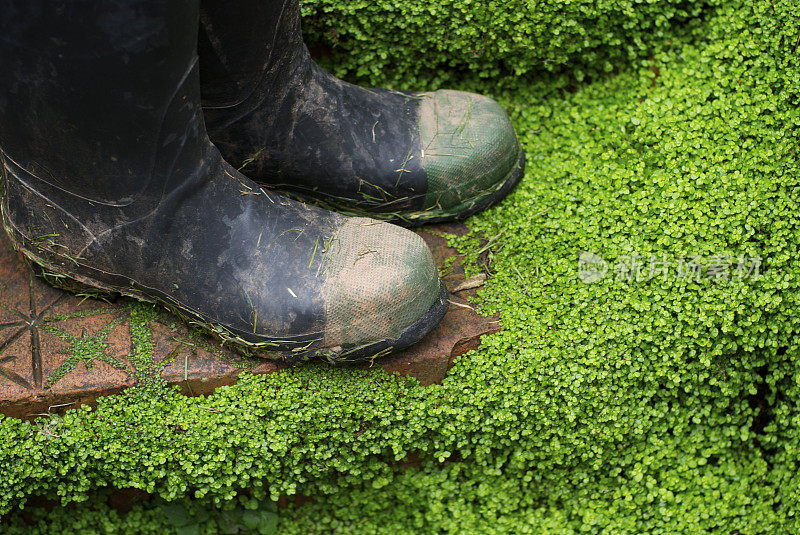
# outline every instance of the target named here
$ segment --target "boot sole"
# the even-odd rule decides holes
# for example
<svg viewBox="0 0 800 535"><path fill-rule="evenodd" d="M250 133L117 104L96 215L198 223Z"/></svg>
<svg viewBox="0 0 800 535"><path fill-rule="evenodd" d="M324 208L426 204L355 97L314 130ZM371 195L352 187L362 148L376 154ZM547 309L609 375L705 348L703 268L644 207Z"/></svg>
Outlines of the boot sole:
<svg viewBox="0 0 800 535"><path fill-rule="evenodd" d="M435 328L447 312L449 294L442 281L439 294L433 304L423 316L403 330L397 338L375 341L360 346L340 348L307 348L314 342L282 340L251 342L245 339L251 333L237 333L220 325L211 323L198 314L181 306L156 290L145 290L133 283L123 289L84 275L67 273L28 250L17 245L17 241L12 237L12 244L28 259L35 274L52 286L77 295L109 299L125 296L144 302L159 304L189 324L193 325L247 356L256 356L290 365L296 365L311 360L321 360L337 366L374 360L406 348L421 340Z"/></svg>

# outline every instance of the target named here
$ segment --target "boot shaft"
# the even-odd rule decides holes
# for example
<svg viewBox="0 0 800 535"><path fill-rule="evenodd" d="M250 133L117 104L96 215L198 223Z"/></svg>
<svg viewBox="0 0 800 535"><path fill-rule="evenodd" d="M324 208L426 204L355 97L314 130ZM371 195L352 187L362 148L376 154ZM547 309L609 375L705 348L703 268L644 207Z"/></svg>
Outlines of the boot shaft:
<svg viewBox="0 0 800 535"><path fill-rule="evenodd" d="M300 4L298 0L235 0L229 1L211 0L200 3L200 31L198 47L200 52L200 71L203 107L208 111L220 109L241 108L241 113L249 113L248 100L256 91L267 92L274 100L279 100L298 69L307 68L309 53L302 39L300 23Z"/></svg>
<svg viewBox="0 0 800 535"><path fill-rule="evenodd" d="M4 74L0 79L0 144L9 173L56 202L68 203L73 196L111 207L130 207L130 218L150 209L151 201L203 174L194 169L205 159L209 148L200 107L196 49L198 9L196 0L120 0L55 3L42 0L2 0L0 28L0 68ZM174 176L182 176L180 185L173 180Z"/></svg>

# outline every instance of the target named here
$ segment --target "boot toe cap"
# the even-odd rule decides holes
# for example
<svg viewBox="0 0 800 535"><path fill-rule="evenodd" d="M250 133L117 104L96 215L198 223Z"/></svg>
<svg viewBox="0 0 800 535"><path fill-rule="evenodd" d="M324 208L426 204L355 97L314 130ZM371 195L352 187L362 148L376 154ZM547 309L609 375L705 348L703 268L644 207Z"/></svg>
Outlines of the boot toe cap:
<svg viewBox="0 0 800 535"><path fill-rule="evenodd" d="M444 214L467 211L472 204L490 195L501 188L518 166L521 150L514 128L506 112L496 101L480 95L459 91L442 90L424 94L420 109L420 134L423 160L428 180L428 190L424 207Z"/></svg>
<svg viewBox="0 0 800 535"><path fill-rule="evenodd" d="M439 298L441 285L436 265L429 249L423 240L411 231L386 223L359 217L346 219L334 237L330 247L330 263L323 289L325 304L326 322L324 345L330 348L351 348L382 341L400 339L412 325L418 324ZM432 325L417 326L425 334L435 326L435 320Z"/></svg>

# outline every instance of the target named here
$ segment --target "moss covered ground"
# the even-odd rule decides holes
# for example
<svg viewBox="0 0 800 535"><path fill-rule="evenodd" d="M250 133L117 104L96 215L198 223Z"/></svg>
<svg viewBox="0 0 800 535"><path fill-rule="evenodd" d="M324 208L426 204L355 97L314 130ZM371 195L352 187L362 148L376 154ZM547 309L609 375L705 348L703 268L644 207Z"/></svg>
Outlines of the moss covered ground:
<svg viewBox="0 0 800 535"><path fill-rule="evenodd" d="M353 81L404 88L452 87L489 93L509 108L529 157L525 180L504 203L469 220L472 235L454 241L478 269L492 274L479 296L479 309L500 314L505 329L459 360L442 385L430 387L373 372L310 366L275 376L251 376L206 398L186 398L159 385L102 400L98 410L83 409L33 423L0 419L0 508L7 533L29 532L32 520L40 533L182 532L342 533L797 533L800 495L800 341L800 235L798 141L800 82L800 9L793 0L668 1L570 0L487 2L460 0L409 2L319 0L305 3L306 32L326 66ZM124 515L108 508L104 496L110 486L143 489L156 497ZM273 501L283 494L314 496L314 502L278 510ZM47 495L64 503L48 513L24 503L32 495Z"/></svg>

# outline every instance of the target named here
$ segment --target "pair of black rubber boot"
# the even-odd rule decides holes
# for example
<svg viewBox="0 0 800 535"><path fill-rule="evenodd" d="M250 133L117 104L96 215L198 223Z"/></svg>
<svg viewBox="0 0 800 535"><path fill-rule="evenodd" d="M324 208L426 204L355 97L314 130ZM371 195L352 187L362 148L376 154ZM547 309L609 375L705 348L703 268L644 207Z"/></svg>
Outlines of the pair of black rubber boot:
<svg viewBox="0 0 800 535"><path fill-rule="evenodd" d="M16 246L54 283L68 289L85 286L163 304L239 347L289 362L319 357L335 363L371 358L411 345L429 332L447 311L447 296L428 248L416 234L385 221L413 224L463 218L505 195L522 175L523 156L508 117L493 100L462 92L413 93L355 87L330 76L311 60L300 33L299 0L234 1L148 0L49 2L42 0L0 0L0 146L3 162L2 223ZM304 204L289 197L311 199L338 212Z"/></svg>

